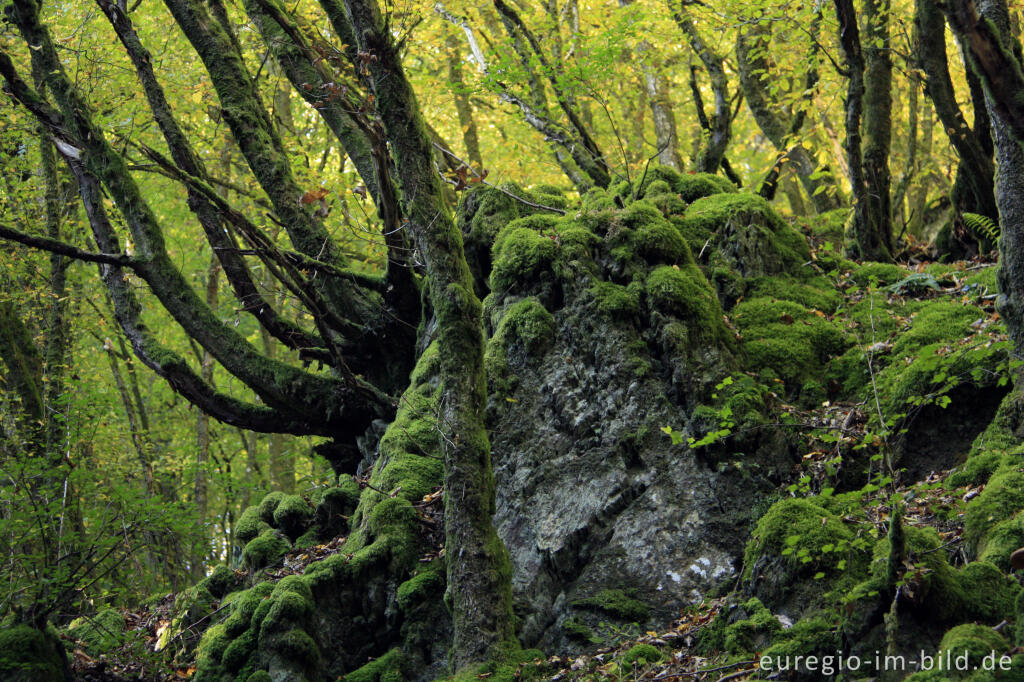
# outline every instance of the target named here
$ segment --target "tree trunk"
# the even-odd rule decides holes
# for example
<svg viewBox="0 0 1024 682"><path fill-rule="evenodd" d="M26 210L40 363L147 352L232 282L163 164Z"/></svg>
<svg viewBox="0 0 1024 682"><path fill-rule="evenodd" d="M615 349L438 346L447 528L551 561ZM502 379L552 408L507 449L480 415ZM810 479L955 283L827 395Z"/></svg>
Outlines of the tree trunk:
<svg viewBox="0 0 1024 682"><path fill-rule="evenodd" d="M853 0L834 0L839 25L840 41L849 77L846 104L846 153L853 195L853 214L848 228L846 250L851 257L867 260L888 261L892 256L892 240L888 161L891 132L891 63L888 53L888 0L867 0L865 35L871 47L862 49Z"/></svg>

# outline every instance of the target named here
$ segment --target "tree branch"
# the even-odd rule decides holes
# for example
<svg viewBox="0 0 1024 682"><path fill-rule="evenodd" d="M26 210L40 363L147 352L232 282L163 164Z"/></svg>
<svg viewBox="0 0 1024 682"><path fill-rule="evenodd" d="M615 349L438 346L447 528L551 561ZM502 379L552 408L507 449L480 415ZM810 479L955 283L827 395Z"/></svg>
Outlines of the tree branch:
<svg viewBox="0 0 1024 682"><path fill-rule="evenodd" d="M85 251L60 240L39 236L35 236L19 231L0 223L0 237L32 247L78 260L117 266L133 267L137 262L135 258L126 254L102 253L96 253Z"/></svg>

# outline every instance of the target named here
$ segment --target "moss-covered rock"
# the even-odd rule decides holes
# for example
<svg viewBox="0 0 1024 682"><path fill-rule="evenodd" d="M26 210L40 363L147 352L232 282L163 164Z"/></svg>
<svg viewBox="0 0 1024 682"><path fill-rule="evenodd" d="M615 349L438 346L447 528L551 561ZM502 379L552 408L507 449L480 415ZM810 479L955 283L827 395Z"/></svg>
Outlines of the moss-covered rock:
<svg viewBox="0 0 1024 682"><path fill-rule="evenodd" d="M314 510L306 499L298 495L286 495L278 504L274 512L274 525L293 541L308 529Z"/></svg>
<svg viewBox="0 0 1024 682"><path fill-rule="evenodd" d="M835 514L807 499L787 498L775 503L759 520L745 550L744 559L744 579L752 579L759 564L763 565L766 561L781 560L791 566L790 578L821 572L837 571L841 565L845 564L854 535Z"/></svg>
<svg viewBox="0 0 1024 682"><path fill-rule="evenodd" d="M952 628L943 637L934 657L920 662L926 669L916 673L907 678L908 682L927 682L944 680L973 679L984 666L986 658L994 654L997 659L1009 651L1009 643L997 632L987 626L975 624L962 624ZM1008 679L1019 679L1016 676Z"/></svg>
<svg viewBox="0 0 1024 682"><path fill-rule="evenodd" d="M631 596L622 589L606 589L591 597L575 600L573 606L581 608L598 610L622 621L644 623L650 615L650 609L647 604Z"/></svg>
<svg viewBox="0 0 1024 682"><path fill-rule="evenodd" d="M235 525L235 537L243 543L248 542L270 527L269 523L263 521L260 514L260 510L258 505L254 505L246 508L238 519Z"/></svg>
<svg viewBox="0 0 1024 682"><path fill-rule="evenodd" d="M119 645L122 641L125 629L125 620L119 611L111 608L102 610L91 616L77 618L68 625L68 635L81 642L85 651L95 657L107 652Z"/></svg>
<svg viewBox="0 0 1024 682"><path fill-rule="evenodd" d="M268 524L273 525L274 521L274 514L279 504L287 495L280 491L274 491L265 495L258 506L258 512L260 520Z"/></svg>
<svg viewBox="0 0 1024 682"><path fill-rule="evenodd" d="M242 561L250 571L256 571L271 565L278 561L290 548L289 542L275 530L269 528L245 545L242 555Z"/></svg>
<svg viewBox="0 0 1024 682"><path fill-rule="evenodd" d="M227 566L223 564L217 564L213 570L200 584L207 589L214 598L222 599L230 593L241 588L243 581L242 576L238 574Z"/></svg>
<svg viewBox="0 0 1024 682"><path fill-rule="evenodd" d="M503 396L508 394L515 386L516 381L513 367L521 366L527 356L540 354L552 342L555 331L555 324L553 316L536 298L526 298L507 307L501 316L494 334L487 344L484 361L491 392Z"/></svg>
<svg viewBox="0 0 1024 682"><path fill-rule="evenodd" d="M27 625L17 625L12 627L0 628L0 676L10 682L64 682L65 678L64 671L67 664L63 648L57 638L51 632L45 632Z"/></svg>
<svg viewBox="0 0 1024 682"><path fill-rule="evenodd" d="M750 368L756 370L770 369L777 377L785 381L788 389L794 393L809 381L824 376L825 366L833 357L843 354L853 343L853 339L838 326L823 315L792 301L766 298L757 298L741 301L733 310L731 316L741 330L743 337L743 347Z"/></svg>
<svg viewBox="0 0 1024 682"><path fill-rule="evenodd" d="M701 254L700 263L714 266L725 265L746 277L781 274L786 272L802 276L806 273L802 265L810 260L810 250L805 238L781 218L761 196L744 193L713 195L696 200L687 208L684 218L677 223L693 254Z"/></svg>
<svg viewBox="0 0 1024 682"><path fill-rule="evenodd" d="M1010 557L1012 553L1024 546L1024 513L1017 512L1013 517L1002 521L990 528L978 544L978 561L990 562L1003 571L1008 573L1013 570L1010 564Z"/></svg>
<svg viewBox="0 0 1024 682"><path fill-rule="evenodd" d="M329 539L345 533L349 528L348 522L358 504L360 491L357 483L349 477L344 477L339 481L338 486L326 489L321 494L313 516L318 535L322 539Z"/></svg>
<svg viewBox="0 0 1024 682"><path fill-rule="evenodd" d="M964 538L970 547L976 550L981 548L985 535L998 524L1011 518L1024 509L1024 468L1010 467L999 470L993 474L982 493L968 504L964 517Z"/></svg>
<svg viewBox="0 0 1024 682"><path fill-rule="evenodd" d="M635 665L639 667L660 661L663 657L660 651L655 647L649 644L637 644L625 652L621 658L621 664L628 667Z"/></svg>
<svg viewBox="0 0 1024 682"><path fill-rule="evenodd" d="M490 280L491 289L511 293L528 292L543 280L550 278L551 269L557 254L558 245L552 232L557 221L551 216L532 216L511 222L498 234L493 247ZM549 234L542 234L546 229Z"/></svg>

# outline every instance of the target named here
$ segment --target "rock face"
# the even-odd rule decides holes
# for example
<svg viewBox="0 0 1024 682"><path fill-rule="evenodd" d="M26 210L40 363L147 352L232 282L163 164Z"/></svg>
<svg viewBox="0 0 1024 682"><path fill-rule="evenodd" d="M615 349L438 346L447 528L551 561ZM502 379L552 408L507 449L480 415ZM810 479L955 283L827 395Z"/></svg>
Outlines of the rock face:
<svg viewBox="0 0 1024 682"><path fill-rule="evenodd" d="M717 457L701 455L661 430L702 437L716 384L736 373L740 343L725 321L716 292L694 260L677 212L685 208L682 195L701 203L683 177L661 171L645 188L653 199L631 201L629 192L618 192L618 203L598 191L587 196L581 210L562 218L540 213L508 222L494 237L489 295L485 303L492 331L488 354L490 389L489 426L497 488L496 527L511 553L523 644L559 651L590 641L599 621L670 621L682 608L735 581L746 540L759 502L774 488L790 457L784 437L771 429L758 429L746 438L732 439ZM743 210L723 210L722 224L761 260L750 269L760 275L780 274L797 259L793 246L802 238L750 195L723 194L727 204ZM735 418L756 423L763 396L748 386L723 390L746 410ZM719 264L735 260L734 243L726 239L712 249ZM496 203L478 197L465 202L464 225L474 225L473 208ZM724 188L699 176L709 191Z"/></svg>

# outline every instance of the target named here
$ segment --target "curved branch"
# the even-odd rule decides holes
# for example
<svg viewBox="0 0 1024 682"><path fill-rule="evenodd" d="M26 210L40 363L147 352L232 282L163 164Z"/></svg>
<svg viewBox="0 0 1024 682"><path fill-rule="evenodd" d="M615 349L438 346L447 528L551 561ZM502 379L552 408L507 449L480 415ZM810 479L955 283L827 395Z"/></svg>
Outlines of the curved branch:
<svg viewBox="0 0 1024 682"><path fill-rule="evenodd" d="M0 223L0 237L31 247L83 261L111 265L133 267L136 263L136 259L126 254L114 253L97 253L85 251L60 240L39 236L35 236L19 231Z"/></svg>

